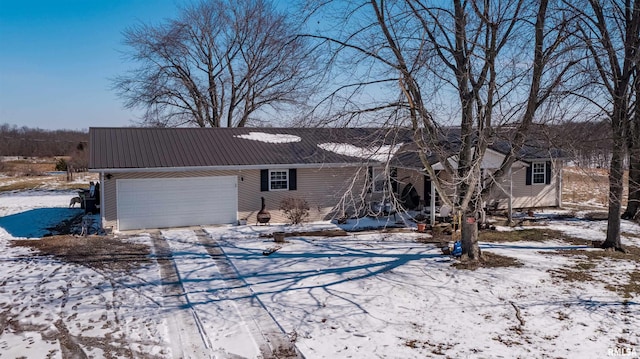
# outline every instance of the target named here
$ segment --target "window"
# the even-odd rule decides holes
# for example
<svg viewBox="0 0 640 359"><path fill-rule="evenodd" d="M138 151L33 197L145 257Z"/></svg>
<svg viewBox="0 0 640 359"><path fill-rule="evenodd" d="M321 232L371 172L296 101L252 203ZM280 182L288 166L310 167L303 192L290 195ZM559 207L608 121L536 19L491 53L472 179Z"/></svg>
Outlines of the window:
<svg viewBox="0 0 640 359"><path fill-rule="evenodd" d="M394 193L398 193L397 168L392 167L387 171L383 168L379 168L369 167L369 174L368 174L371 185L370 192L380 193L389 191L389 185L391 185L391 189Z"/></svg>
<svg viewBox="0 0 640 359"><path fill-rule="evenodd" d="M269 190L288 190L288 183L289 185L288 176L288 170L269 170Z"/></svg>
<svg viewBox="0 0 640 359"><path fill-rule="evenodd" d="M378 193L382 192L385 190L386 182L386 177L384 171L384 169L380 168L372 168L371 174L371 178L372 182L373 192Z"/></svg>
<svg viewBox="0 0 640 359"><path fill-rule="evenodd" d="M535 184L545 184L546 182L546 168L545 163L541 162L535 162L533 163L532 164L532 183Z"/></svg>
<svg viewBox="0 0 640 359"><path fill-rule="evenodd" d="M290 169L278 169L274 170L264 169L260 169L260 191L264 192L267 191L287 191L285 190L293 191L297 190L297 169L292 168Z"/></svg>

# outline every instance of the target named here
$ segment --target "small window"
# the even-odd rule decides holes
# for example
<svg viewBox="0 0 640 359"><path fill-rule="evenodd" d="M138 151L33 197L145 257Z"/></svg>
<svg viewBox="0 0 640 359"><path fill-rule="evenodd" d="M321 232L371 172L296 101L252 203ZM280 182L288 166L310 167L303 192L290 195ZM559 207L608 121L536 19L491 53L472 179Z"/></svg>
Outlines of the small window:
<svg viewBox="0 0 640 359"><path fill-rule="evenodd" d="M269 190L288 190L288 170L269 170Z"/></svg>
<svg viewBox="0 0 640 359"><path fill-rule="evenodd" d="M541 162L535 163L536 162L532 163L532 183L535 184L545 184L546 182L546 168L545 163Z"/></svg>

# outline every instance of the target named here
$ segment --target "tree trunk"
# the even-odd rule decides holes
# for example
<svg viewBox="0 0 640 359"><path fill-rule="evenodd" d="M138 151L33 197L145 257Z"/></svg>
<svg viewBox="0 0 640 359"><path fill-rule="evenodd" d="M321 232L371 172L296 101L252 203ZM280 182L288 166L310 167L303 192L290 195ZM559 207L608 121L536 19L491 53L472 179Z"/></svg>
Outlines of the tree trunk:
<svg viewBox="0 0 640 359"><path fill-rule="evenodd" d="M612 119L613 131L613 137L612 156L610 164L609 175L608 221L607 228L606 239L602 245L602 248L613 248L617 250L623 251L621 243L620 231L621 219L620 214L622 206L621 202L623 194L623 176L624 170L623 163L625 152L625 144L621 121L621 112L614 109L615 113Z"/></svg>
<svg viewBox="0 0 640 359"><path fill-rule="evenodd" d="M472 212L467 212L462 219L461 233L462 239L462 258L466 260L475 261L479 261L481 258L481 252L478 243L478 229L476 213Z"/></svg>

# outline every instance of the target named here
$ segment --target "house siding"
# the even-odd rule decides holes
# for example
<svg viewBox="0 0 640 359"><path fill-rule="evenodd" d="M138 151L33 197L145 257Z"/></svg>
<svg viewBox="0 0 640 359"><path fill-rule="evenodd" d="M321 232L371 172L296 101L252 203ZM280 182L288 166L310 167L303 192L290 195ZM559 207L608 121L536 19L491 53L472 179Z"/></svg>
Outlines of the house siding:
<svg viewBox="0 0 640 359"><path fill-rule="evenodd" d="M511 192L513 197L511 206L515 209L547 207L556 207L561 206L558 197L558 192L561 167L561 163L555 163L552 169L552 174L550 184L536 184L526 185L526 168L513 169L512 178L512 185ZM495 188L491 193L489 203L498 203L497 209L508 209L508 200L510 185L510 180L508 174L500 181L499 188Z"/></svg>
<svg viewBox="0 0 640 359"><path fill-rule="evenodd" d="M261 206L261 197L265 198L266 208L272 216L271 223L278 223L287 222L286 216L279 209L280 202L285 198L290 197L302 198L309 203L310 208L308 220L313 221L330 219L334 214L336 205L342 203L341 199L346 192L360 193L366 182L366 167L344 167L340 168L297 169L297 190L261 191L260 180L260 170L208 171L154 172L137 172L112 174L112 178L103 182L102 186L104 193L104 218L103 227L108 228L117 228L116 182L120 179L169 178L203 177L212 176L238 176L238 218L247 220L248 224L257 223L256 216ZM362 206L362 199L352 199L350 195L348 200L344 201L346 207L355 207ZM362 198L354 194L353 198Z"/></svg>
<svg viewBox="0 0 640 359"><path fill-rule="evenodd" d="M560 176L562 163L558 161L552 167L551 183L547 184L538 184L526 185L526 168L514 168L512 176L513 186L512 190L513 200L512 205L514 209L530 208L553 207L561 206L561 198L558 197L558 193L561 187ZM403 188L409 183L413 184L418 192L422 201L426 198L423 185L424 177L420 172L408 169L398 169L399 193L401 193ZM504 176L497 187L491 192L488 203L490 204L497 201L499 209L507 209L510 183L509 176ZM443 186L445 191L449 197L455 196L456 191L455 186L449 185L452 181L450 177L444 171L440 171L439 176L443 182ZM429 206L429 203L423 203L424 206Z"/></svg>

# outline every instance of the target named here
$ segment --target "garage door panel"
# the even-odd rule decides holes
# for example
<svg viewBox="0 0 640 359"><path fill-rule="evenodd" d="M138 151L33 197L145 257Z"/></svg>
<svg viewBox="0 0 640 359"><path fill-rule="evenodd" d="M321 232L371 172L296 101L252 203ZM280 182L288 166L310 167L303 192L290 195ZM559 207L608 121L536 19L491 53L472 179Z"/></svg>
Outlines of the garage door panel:
<svg viewBox="0 0 640 359"><path fill-rule="evenodd" d="M209 224L232 223L237 219L237 176L219 176L217 177L178 178L146 179L126 179L118 180L117 185L119 229L163 228L170 227Z"/></svg>

